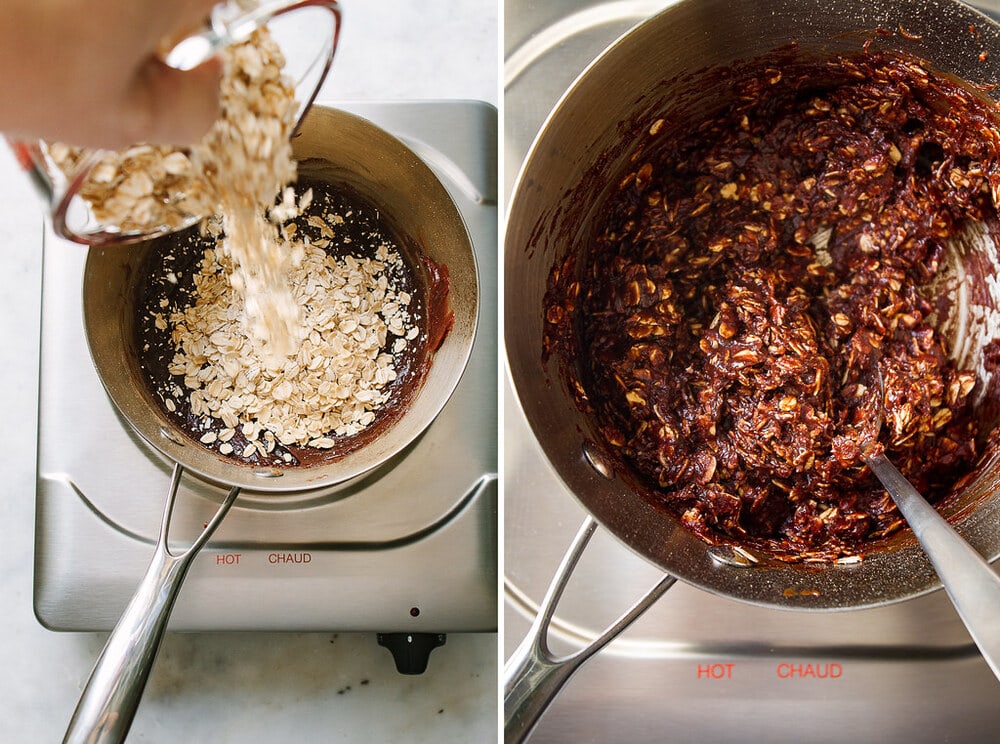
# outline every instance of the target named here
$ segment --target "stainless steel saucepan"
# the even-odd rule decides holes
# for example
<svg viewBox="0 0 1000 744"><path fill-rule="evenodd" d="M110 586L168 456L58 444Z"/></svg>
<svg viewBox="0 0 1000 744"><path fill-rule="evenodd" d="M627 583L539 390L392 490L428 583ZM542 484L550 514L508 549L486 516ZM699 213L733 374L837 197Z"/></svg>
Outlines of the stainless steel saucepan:
<svg viewBox="0 0 1000 744"><path fill-rule="evenodd" d="M580 664L634 620L677 578L718 595L769 607L814 611L873 607L917 596L940 587L932 567L907 530L886 539L859 564L819 567L746 560L732 550L706 545L635 492L603 451L592 420L580 411L566 387L557 359L542 359L543 300L551 267L570 253L581 253L600 231L600 217L633 152L637 134L665 114L682 126L724 110L728 103L724 76L698 76L699 71L727 66L796 43L799 54L816 57L860 52L864 46L902 51L929 61L939 71L975 83L1000 83L1000 27L979 12L952 0L889 1L881 0L681 0L624 35L584 71L553 110L531 148L517 180L507 217L504 266L504 327L509 372L526 419L551 465L590 515L553 582L529 636L508 662L505 686L506 737L513 742L526 736L559 688ZM568 573L598 524L668 575L592 645L566 659L553 659L544 636ZM1000 498L995 493L1000 473L1000 459L994 458L983 466L979 477L942 508L945 515L988 561L1000 555ZM999 297L984 300L995 307Z"/></svg>
<svg viewBox="0 0 1000 744"><path fill-rule="evenodd" d="M142 438L176 465L155 554L146 575L98 661L65 739L74 742L122 741L129 728L170 613L189 564L244 488L281 508L283 495L347 482L369 472L399 454L431 424L457 386L470 355L475 334L479 299L477 267L468 232L455 204L431 170L401 142L364 119L330 108L315 105L302 123L294 144L295 156L314 179L347 188L377 207L400 240L419 249L431 261L448 269L448 303L455 319L439 348L425 350L431 363L401 415L374 440L339 459L305 467L255 469L232 461L200 444L170 419L151 394L140 372L134 330L138 312L136 282L146 274L139 270L149 252L162 248L164 238L129 246L92 247L85 267L83 294L86 333L96 368L107 392L121 414ZM214 518L187 552L174 556L167 547L168 527L176 489L183 469L231 489Z"/></svg>

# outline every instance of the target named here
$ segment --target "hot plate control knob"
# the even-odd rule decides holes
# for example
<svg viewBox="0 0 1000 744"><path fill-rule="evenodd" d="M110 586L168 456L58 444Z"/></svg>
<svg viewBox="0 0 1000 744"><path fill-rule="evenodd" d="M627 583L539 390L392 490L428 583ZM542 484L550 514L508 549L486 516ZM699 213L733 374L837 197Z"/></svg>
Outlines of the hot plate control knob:
<svg viewBox="0 0 1000 744"><path fill-rule="evenodd" d="M426 670L430 654L434 648L444 645L446 638L446 634L422 633L377 633L377 640L378 644L389 649L393 656L398 672L402 674L416 675L421 674Z"/></svg>

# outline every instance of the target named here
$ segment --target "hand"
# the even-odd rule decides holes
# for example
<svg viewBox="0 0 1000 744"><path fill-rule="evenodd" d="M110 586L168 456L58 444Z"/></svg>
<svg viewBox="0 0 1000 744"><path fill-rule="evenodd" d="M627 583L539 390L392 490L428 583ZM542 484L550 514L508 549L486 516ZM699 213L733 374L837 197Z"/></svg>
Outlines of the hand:
<svg viewBox="0 0 1000 744"><path fill-rule="evenodd" d="M201 26L217 0L7 0L0 29L0 130L15 137L49 139L75 145L118 149L139 142L185 145L198 141L218 116L221 64L216 60L184 73L166 67L154 54L163 38L181 38L185 31Z"/></svg>

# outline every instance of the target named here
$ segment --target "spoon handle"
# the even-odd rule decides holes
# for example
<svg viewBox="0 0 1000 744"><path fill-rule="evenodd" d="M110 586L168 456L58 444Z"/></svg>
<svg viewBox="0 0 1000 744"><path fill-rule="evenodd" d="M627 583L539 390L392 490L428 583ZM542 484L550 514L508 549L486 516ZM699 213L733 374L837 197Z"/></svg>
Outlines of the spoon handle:
<svg viewBox="0 0 1000 744"><path fill-rule="evenodd" d="M867 458L868 464L893 499L932 563L958 613L994 674L1000 679L1000 578L985 559L957 533L954 529L923 497L885 456L881 454Z"/></svg>

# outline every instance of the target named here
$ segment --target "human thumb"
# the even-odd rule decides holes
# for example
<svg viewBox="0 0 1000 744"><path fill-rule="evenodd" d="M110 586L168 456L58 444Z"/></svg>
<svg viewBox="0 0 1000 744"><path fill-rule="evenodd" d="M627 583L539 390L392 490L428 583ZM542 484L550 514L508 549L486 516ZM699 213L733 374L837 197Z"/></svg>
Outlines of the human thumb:
<svg viewBox="0 0 1000 744"><path fill-rule="evenodd" d="M142 142L157 144L184 146L197 142L220 116L220 85L222 66L217 58L188 71L175 70L154 57L141 69L129 93L125 106L121 146Z"/></svg>

